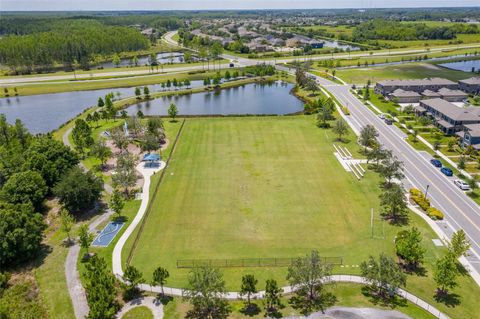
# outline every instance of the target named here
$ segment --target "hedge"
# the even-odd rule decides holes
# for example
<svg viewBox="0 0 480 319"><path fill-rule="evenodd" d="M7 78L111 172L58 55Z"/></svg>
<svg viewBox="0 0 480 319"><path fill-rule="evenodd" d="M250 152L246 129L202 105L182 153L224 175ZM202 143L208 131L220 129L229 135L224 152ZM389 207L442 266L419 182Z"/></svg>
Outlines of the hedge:
<svg viewBox="0 0 480 319"><path fill-rule="evenodd" d="M427 210L427 215L434 220L443 220L444 216L444 214L439 210L436 208L432 207Z"/></svg>
<svg viewBox="0 0 480 319"><path fill-rule="evenodd" d="M419 190L414 188L410 189L410 192L412 200L418 205L419 205L422 210L427 211L430 207L430 200L425 198L424 194Z"/></svg>

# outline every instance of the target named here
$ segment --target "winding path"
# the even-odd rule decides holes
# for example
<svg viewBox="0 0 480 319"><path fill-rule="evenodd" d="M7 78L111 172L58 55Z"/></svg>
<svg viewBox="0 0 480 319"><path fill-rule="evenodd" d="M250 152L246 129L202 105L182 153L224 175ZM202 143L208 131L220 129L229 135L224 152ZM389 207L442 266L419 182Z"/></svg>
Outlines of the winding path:
<svg viewBox="0 0 480 319"><path fill-rule="evenodd" d="M156 298L152 297L140 297L142 298L135 299L125 304L123 308L117 313L116 317L120 319L130 310L136 307L143 306L149 308L152 312L154 319L162 319L164 314L163 310L163 306L160 300Z"/></svg>

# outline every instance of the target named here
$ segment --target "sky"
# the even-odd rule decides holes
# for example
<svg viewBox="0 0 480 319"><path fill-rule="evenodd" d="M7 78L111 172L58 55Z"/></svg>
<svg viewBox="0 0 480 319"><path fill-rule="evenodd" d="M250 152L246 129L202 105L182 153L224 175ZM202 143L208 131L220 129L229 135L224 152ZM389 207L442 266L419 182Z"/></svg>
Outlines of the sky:
<svg viewBox="0 0 480 319"><path fill-rule="evenodd" d="M464 6L480 6L480 0L406 0L402 1L396 0L320 0L0 0L0 11L71 11L75 10L93 11L116 10L196 10L201 9L205 10L216 9L291 9L314 8L375 8L398 7L441 7Z"/></svg>

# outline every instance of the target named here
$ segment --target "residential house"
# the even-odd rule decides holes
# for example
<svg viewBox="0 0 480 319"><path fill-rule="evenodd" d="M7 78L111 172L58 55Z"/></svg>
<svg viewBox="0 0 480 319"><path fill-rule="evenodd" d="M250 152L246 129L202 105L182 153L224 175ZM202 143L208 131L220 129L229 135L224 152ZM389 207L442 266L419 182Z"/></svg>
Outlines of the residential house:
<svg viewBox="0 0 480 319"><path fill-rule="evenodd" d="M424 79L404 80L390 80L380 81L376 83L375 89L375 93L380 94L386 96L391 93L398 89L401 89L407 91L414 91L420 93L426 90L437 91L442 88L446 88L454 90L458 88L458 84L447 79L439 78L428 78Z"/></svg>
<svg viewBox="0 0 480 319"><path fill-rule="evenodd" d="M438 93L442 99L451 102L461 102L467 99L468 98L468 94L460 90L453 90L446 88L441 88L438 92Z"/></svg>
<svg viewBox="0 0 480 319"><path fill-rule="evenodd" d="M418 93L414 91L405 91L401 89L397 89L389 95L389 98L397 103L418 103L420 100L422 96Z"/></svg>
<svg viewBox="0 0 480 319"><path fill-rule="evenodd" d="M472 78L461 80L457 83L459 83L459 89L470 94L479 94L480 92L480 77L472 77Z"/></svg>
<svg viewBox="0 0 480 319"><path fill-rule="evenodd" d="M460 144L464 147L473 146L475 149L480 150L480 124L466 124L468 125L464 125L464 130L462 131L457 132L456 135L460 137Z"/></svg>
<svg viewBox="0 0 480 319"><path fill-rule="evenodd" d="M440 94L434 91L428 90L424 90L421 94L423 99L440 98Z"/></svg>
<svg viewBox="0 0 480 319"><path fill-rule="evenodd" d="M475 124L480 123L480 108L476 107L467 107L465 108L459 107L452 103L439 98L432 98L434 99L421 100L419 105L414 107L417 115L425 115L431 117L435 124L446 134L454 134L462 130L464 125Z"/></svg>

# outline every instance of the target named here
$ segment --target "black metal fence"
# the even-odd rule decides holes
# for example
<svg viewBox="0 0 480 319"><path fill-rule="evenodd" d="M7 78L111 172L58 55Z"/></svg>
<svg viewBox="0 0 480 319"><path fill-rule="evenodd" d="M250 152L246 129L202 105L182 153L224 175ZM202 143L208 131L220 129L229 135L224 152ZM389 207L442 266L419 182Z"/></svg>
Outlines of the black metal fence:
<svg viewBox="0 0 480 319"><path fill-rule="evenodd" d="M298 258L246 258L244 259L197 259L177 260L177 268L193 268L205 266L208 266L216 268L223 268L246 267L287 267L291 265ZM339 265L343 265L343 257L320 257L323 264Z"/></svg>

